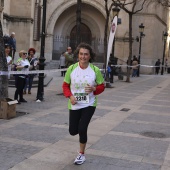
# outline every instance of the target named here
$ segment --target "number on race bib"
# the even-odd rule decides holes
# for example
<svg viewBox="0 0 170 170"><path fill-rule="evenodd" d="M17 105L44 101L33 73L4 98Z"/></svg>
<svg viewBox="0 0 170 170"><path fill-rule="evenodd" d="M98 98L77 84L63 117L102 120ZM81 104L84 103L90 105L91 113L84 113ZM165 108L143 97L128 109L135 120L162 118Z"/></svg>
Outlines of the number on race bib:
<svg viewBox="0 0 170 170"><path fill-rule="evenodd" d="M85 96L76 96L77 101L82 101L85 100L83 101L87 100L87 97Z"/></svg>
<svg viewBox="0 0 170 170"><path fill-rule="evenodd" d="M75 93L74 95L78 103L89 103L89 97L88 93Z"/></svg>

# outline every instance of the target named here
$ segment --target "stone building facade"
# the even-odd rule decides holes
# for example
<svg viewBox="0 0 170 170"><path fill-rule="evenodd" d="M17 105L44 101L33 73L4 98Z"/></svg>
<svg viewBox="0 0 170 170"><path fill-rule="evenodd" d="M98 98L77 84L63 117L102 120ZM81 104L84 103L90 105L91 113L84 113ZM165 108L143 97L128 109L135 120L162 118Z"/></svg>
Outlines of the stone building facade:
<svg viewBox="0 0 170 170"><path fill-rule="evenodd" d="M74 40L76 32L76 6L77 0L47 0L46 29L46 44L45 53L46 61L49 61L53 59L58 59L62 51L65 51L67 46L71 46L75 48ZM139 56L139 42L135 41L136 37L139 36L139 26L142 22L145 27L144 32L145 36L142 40L141 64L154 65L156 60L159 58L161 59L163 54L163 32L168 29L169 17L168 15L169 11L165 8L159 5L151 4L139 13L133 16L133 36L134 40L133 45L133 55ZM12 32L16 32L17 47L17 51L24 49L26 50L31 47L35 47L37 51L37 55L39 55L40 49L40 41L35 41L37 27L40 23L35 21L37 13L36 12L36 8L38 4L40 14L42 14L42 0L1 0L4 4L4 8L1 17L3 26L4 34L9 34ZM105 22L105 15L104 0L82 0L81 20L82 24L81 26L82 30L82 41L88 41L93 47L98 55L97 62L103 62L104 43L103 45ZM116 34L115 51L115 56L117 57L120 64L125 64L129 53L128 38L128 24L129 22L127 12L126 14L122 9L119 14L119 18L121 18L121 23L118 27ZM166 57L169 57L169 40L168 38L167 43ZM110 15L110 20L113 18Z"/></svg>

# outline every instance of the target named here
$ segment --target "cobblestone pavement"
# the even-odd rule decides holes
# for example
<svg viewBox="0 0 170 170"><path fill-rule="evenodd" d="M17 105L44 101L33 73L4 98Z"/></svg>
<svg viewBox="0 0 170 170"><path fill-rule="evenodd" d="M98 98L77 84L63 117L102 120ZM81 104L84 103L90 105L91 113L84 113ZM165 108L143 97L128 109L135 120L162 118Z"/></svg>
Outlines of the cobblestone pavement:
<svg viewBox="0 0 170 170"><path fill-rule="evenodd" d="M36 103L35 101L37 89L33 87L31 96L28 94L24 96L28 103L23 103L16 108L18 113L28 113L9 120L4 120L0 119L0 170L90 170L170 170L170 80L169 75L159 76L145 76L143 75L139 78L132 78L130 83L120 81L115 78L114 88L110 89L106 89L104 93L99 96L98 106L89 126L88 137L88 141L86 153L86 161L82 166L77 166L73 164L74 159L77 155L78 145L78 136L73 137L68 134L68 119L67 100L62 94L62 86L63 77L60 77L60 73L53 73L53 79L47 87L45 87L44 102ZM15 90L14 88L9 88L9 95L12 99ZM151 138L145 135L151 134Z"/></svg>

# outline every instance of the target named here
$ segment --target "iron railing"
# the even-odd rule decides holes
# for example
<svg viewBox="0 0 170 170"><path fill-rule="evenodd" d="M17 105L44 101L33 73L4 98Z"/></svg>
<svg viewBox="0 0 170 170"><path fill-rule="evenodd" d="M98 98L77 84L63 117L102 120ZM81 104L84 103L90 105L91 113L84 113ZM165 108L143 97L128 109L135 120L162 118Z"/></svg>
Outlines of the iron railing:
<svg viewBox="0 0 170 170"><path fill-rule="evenodd" d="M66 51L67 47L70 46L72 47L73 51L76 49L76 37L72 38L71 38L68 36L55 36L53 39L53 46L52 59L55 60L59 60L61 53ZM98 62L99 62L103 63L104 61L104 40L100 38L92 38L91 40L87 40L84 38L82 38L81 41L84 42L85 42L91 45L96 54L96 57L95 61Z"/></svg>

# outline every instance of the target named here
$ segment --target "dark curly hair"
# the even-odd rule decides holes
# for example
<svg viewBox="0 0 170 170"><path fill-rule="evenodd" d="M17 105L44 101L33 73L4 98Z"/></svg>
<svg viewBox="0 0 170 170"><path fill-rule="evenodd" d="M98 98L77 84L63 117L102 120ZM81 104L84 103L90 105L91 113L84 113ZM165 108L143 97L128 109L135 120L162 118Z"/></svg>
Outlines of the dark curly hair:
<svg viewBox="0 0 170 170"><path fill-rule="evenodd" d="M94 61L95 61L96 54L95 53L90 45L86 43L83 42L79 44L74 53L75 57L78 57L79 52L81 48L89 50L90 56L91 57L89 61L90 63Z"/></svg>
<svg viewBox="0 0 170 170"><path fill-rule="evenodd" d="M30 53L30 51L33 51L34 55L36 52L37 51L33 48L29 48L28 53Z"/></svg>

